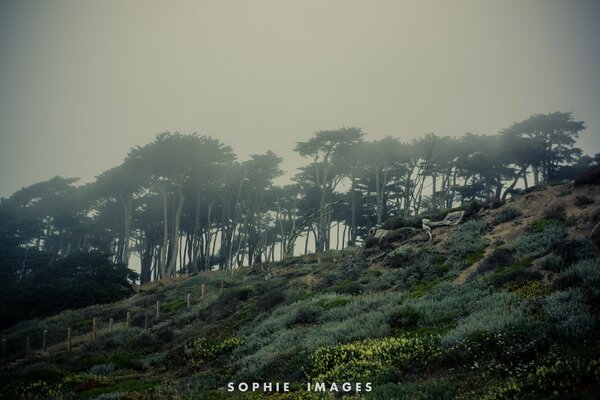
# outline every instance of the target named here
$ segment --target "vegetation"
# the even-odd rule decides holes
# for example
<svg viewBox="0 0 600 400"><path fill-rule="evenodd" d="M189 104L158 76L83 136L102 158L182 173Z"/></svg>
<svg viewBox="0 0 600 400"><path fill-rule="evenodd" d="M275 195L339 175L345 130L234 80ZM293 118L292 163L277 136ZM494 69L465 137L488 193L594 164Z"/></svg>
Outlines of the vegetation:
<svg viewBox="0 0 600 400"><path fill-rule="evenodd" d="M573 145L582 124L563 113L534 116L491 137L440 138L430 135L406 144L391 138L368 143L358 128L318 132L295 149L310 161L297 176L294 185L279 187L272 183L279 174L279 157L269 152L239 163L229 147L206 136L161 133L152 143L132 149L123 164L100 175L95 182L77 187L72 180L57 178L22 189L0 204L0 261L2 310L4 367L0 372L1 399L256 399L345 398L356 399L591 398L600 390L600 260L595 239L582 236L599 222L597 187L544 185L592 162ZM229 382L290 382L290 392L270 393L226 389ZM458 226L435 227L431 238L421 230L420 219L438 220L457 208L466 213ZM372 226L382 224L388 236L356 245ZM337 391L307 392L307 382L341 385ZM127 265L134 251L141 259L140 286L133 286L138 277ZM536 187L518 196L517 182L527 186L530 175ZM373 384L370 392L345 384Z"/></svg>

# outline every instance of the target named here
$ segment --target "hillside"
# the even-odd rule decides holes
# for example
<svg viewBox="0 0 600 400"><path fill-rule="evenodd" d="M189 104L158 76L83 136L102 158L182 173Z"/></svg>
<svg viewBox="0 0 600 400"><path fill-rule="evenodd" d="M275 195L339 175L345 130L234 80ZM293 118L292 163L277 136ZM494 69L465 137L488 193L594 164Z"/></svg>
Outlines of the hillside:
<svg viewBox="0 0 600 400"><path fill-rule="evenodd" d="M350 398L381 399L429 399L594 398L600 390L600 263L589 234L600 218L600 185L559 185L531 189L497 207L465 206L465 216L460 225L434 228L431 242L415 220L396 219L386 222L386 237L366 240L365 246L296 257L231 272L206 272L164 283L141 286L135 295L120 302L67 311L49 318L23 322L3 333L5 362L0 377L0 397L12 399L196 399L265 398L283 399L332 398L343 393ZM289 382L290 392L266 393L262 390L240 394L239 382L278 382ZM316 382L324 382L325 392L314 392ZM234 393L227 390L228 382L236 383ZM70 352L66 338L68 327L71 331ZM96 338L91 338L94 317L96 322ZM307 382L313 383L313 391L306 392ZM45 330L46 350L42 350ZM28 338L31 354L26 354Z"/></svg>

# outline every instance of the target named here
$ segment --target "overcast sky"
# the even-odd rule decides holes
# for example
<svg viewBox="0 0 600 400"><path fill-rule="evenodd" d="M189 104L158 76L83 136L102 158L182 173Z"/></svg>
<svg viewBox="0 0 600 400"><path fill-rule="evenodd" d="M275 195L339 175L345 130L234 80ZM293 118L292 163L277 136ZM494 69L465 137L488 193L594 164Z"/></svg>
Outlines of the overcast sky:
<svg viewBox="0 0 600 400"><path fill-rule="evenodd" d="M295 142L307 139L314 131L349 126L361 127L372 139L390 135L407 140L431 131L439 135L460 135L466 132L491 134L534 113L573 111L576 119L587 122L580 144L588 154L600 152L600 1L351 1L347 0L133 1L10 1L0 1L0 196L7 196L19 188L58 175L89 180L102 171L120 163L130 147L151 141L156 133L165 131L196 132L213 136L232 146L241 159L270 149L286 159L282 168L291 176L302 162L292 151Z"/></svg>

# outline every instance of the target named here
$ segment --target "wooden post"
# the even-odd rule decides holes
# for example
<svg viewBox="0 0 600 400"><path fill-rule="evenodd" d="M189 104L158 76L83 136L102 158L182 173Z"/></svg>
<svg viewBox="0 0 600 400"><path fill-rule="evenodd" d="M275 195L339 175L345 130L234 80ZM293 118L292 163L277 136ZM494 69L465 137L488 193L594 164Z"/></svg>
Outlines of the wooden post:
<svg viewBox="0 0 600 400"><path fill-rule="evenodd" d="M113 318L111 318L113 317L109 318L109 332L112 332L113 324Z"/></svg>
<svg viewBox="0 0 600 400"><path fill-rule="evenodd" d="M129 312L127 312L126 317L126 328L128 329L130 325L131 315L131 313Z"/></svg>
<svg viewBox="0 0 600 400"><path fill-rule="evenodd" d="M46 352L47 348L47 330L44 330L43 333L42 350L44 352Z"/></svg>
<svg viewBox="0 0 600 400"><path fill-rule="evenodd" d="M156 305L156 319L158 320L160 317L160 301L157 300Z"/></svg>
<svg viewBox="0 0 600 400"><path fill-rule="evenodd" d="M67 351L70 352L71 350L71 327L68 327L67 332Z"/></svg>
<svg viewBox="0 0 600 400"><path fill-rule="evenodd" d="M148 312L146 309L145 314L145 328L143 329L147 330L148 328Z"/></svg>
<svg viewBox="0 0 600 400"><path fill-rule="evenodd" d="M26 338L26 354L28 358L31 354L31 351L30 338L28 335Z"/></svg>
<svg viewBox="0 0 600 400"><path fill-rule="evenodd" d="M201 288L201 300L204 300L205 298L205 285L206 284L202 283Z"/></svg>
<svg viewBox="0 0 600 400"><path fill-rule="evenodd" d="M191 295L189 292L186 297L187 297L187 307L190 308L191 306Z"/></svg>
<svg viewBox="0 0 600 400"><path fill-rule="evenodd" d="M95 316L92 320L92 340L96 340L97 326L96 322L96 318Z"/></svg>

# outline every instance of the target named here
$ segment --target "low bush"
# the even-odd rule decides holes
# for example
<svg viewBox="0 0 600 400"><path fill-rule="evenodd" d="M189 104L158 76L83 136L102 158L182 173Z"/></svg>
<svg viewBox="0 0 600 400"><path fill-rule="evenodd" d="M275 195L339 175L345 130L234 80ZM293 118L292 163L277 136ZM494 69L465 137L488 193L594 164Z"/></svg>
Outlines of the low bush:
<svg viewBox="0 0 600 400"><path fill-rule="evenodd" d="M287 328L292 327L296 325L305 325L315 323L318 319L322 311L322 309L313 303L306 303L308 304L303 304L296 309L290 321L286 325Z"/></svg>
<svg viewBox="0 0 600 400"><path fill-rule="evenodd" d="M581 285L589 287L595 290L600 289L600 260L596 258L594 259L589 259L580 261L572 265L563 271L559 276L558 286L570 286Z"/></svg>
<svg viewBox="0 0 600 400"><path fill-rule="evenodd" d="M492 332L485 332L479 331L471 333L444 351L444 362L465 370L477 370L478 374L486 376L503 377L521 377L525 376L534 369L540 354L546 354L552 343L542 329L531 330L526 327L517 327L506 331Z"/></svg>
<svg viewBox="0 0 600 400"><path fill-rule="evenodd" d="M565 205L562 203L558 203L556 204L550 204L544 211L542 216L546 219L552 219L562 221L566 220L567 215Z"/></svg>
<svg viewBox="0 0 600 400"><path fill-rule="evenodd" d="M584 301L581 290L579 289L571 289L564 291L555 292L549 295L542 306L544 313L552 325L553 330L559 335L571 338L581 338L586 336L591 332L593 325L593 320Z"/></svg>
<svg viewBox="0 0 600 400"><path fill-rule="evenodd" d="M387 254L387 258L386 263L393 267L397 267L400 266L405 265L411 261L415 255L414 251L412 246L406 245L401 245L393 250Z"/></svg>
<svg viewBox="0 0 600 400"><path fill-rule="evenodd" d="M536 258L540 257L548 253L553 246L561 241L565 237L566 233L564 226L560 223L554 220L538 220L528 229L526 233L522 235L514 241L505 246L512 252L516 260L521 260L527 257Z"/></svg>
<svg viewBox="0 0 600 400"><path fill-rule="evenodd" d="M272 364L280 359L281 354L287 352L291 346L299 346L310 351L320 346L326 346L361 339L383 337L390 334L389 319L403 297L403 293L385 293L371 294L354 297L330 293L318 295L292 304L277 307L269 314L263 314L241 330L241 335L245 344L238 352L241 358L236 364L240 371L238 378L267 378ZM312 324L297 325L293 323L299 309L316 306L321 310L317 320Z"/></svg>
<svg viewBox="0 0 600 400"><path fill-rule="evenodd" d="M205 338L199 338L189 341L183 345L172 350L166 355L166 362L169 367L175 366L180 367L184 366L191 369L196 370L206 366L209 363L224 355L229 354L236 348L242 345L241 338L234 337L218 342L212 341Z"/></svg>
<svg viewBox="0 0 600 400"><path fill-rule="evenodd" d="M97 364L89 368L89 372L92 374L99 375L109 376L113 374L115 370L115 364L113 363L106 363L104 364Z"/></svg>
<svg viewBox="0 0 600 400"><path fill-rule="evenodd" d="M368 267L367 263L363 261L350 261L335 265L330 270L329 268L326 274L326 278L327 282L331 285L335 285L337 283L348 280L351 281L355 281L359 279L366 271Z"/></svg>
<svg viewBox="0 0 600 400"><path fill-rule="evenodd" d="M491 388L484 399L491 400L559 398L579 398L567 396L578 391L592 393L596 393L600 387L600 359L560 359L548 366L540 366L524 379L513 378L502 384ZM594 398L593 397L580 397L582 398Z"/></svg>
<svg viewBox="0 0 600 400"><path fill-rule="evenodd" d="M550 253L541 260L540 264L541 268L554 272L558 272L562 271L565 267L565 262L561 256L554 253Z"/></svg>
<svg viewBox="0 0 600 400"><path fill-rule="evenodd" d="M486 222L479 220L473 220L467 222L459 227L448 239L444 244L444 247L448 250L449 256L449 260L455 268L460 269L464 268L466 265L465 261L468 256L481 252L486 247L487 243L483 236L487 228Z"/></svg>
<svg viewBox="0 0 600 400"><path fill-rule="evenodd" d="M493 222L496 225L510 221L511 221L522 215L522 212L515 206L510 205L504 207L498 213L494 215Z"/></svg>
<svg viewBox="0 0 600 400"><path fill-rule="evenodd" d="M515 288L512 292L521 299L526 300L531 299L535 297L542 297L547 295L551 292L551 288L540 280L534 279L527 281L523 284Z"/></svg>
<svg viewBox="0 0 600 400"><path fill-rule="evenodd" d="M320 347L311 355L310 362L311 367L307 374L311 379L321 382L382 382L391 369L399 369L409 361L411 369L416 368L418 364L435 355L439 351L438 341L433 337L390 337L381 339L371 339L363 341L333 346Z"/></svg>
<svg viewBox="0 0 600 400"><path fill-rule="evenodd" d="M478 273L484 273L490 271L495 270L501 267L507 266L515 263L515 259L513 255L513 251L506 247L499 247L494 250L491 255L484 259L480 265L478 269Z"/></svg>
<svg viewBox="0 0 600 400"><path fill-rule="evenodd" d="M347 279L342 281L338 282L334 285L334 291L337 293L344 294L348 294L355 295L360 293L361 291L361 287L359 283L351 281Z"/></svg>
<svg viewBox="0 0 600 400"><path fill-rule="evenodd" d="M593 258L594 254L593 247L590 239L586 237L576 237L574 238L567 238L556 243L553 247L553 252L561 257L567 266L581 260Z"/></svg>
<svg viewBox="0 0 600 400"><path fill-rule="evenodd" d="M476 279L463 285L455 286L451 281L443 281L432 287L430 291L422 297L406 299L396 310L406 310L418 317L418 321L417 326L434 328L448 324L468 315L475 310L478 301L483 297L489 296L491 292L489 284L481 279Z"/></svg>
<svg viewBox="0 0 600 400"><path fill-rule="evenodd" d="M518 297L511 293L507 292L496 292L489 296L483 297L478 300L473 312L459 321L456 327L452 329L443 337L442 342L447 345L455 344L468 336L477 332L487 332L491 333L508 331L513 328L526 326L535 324L533 316L528 313Z"/></svg>

